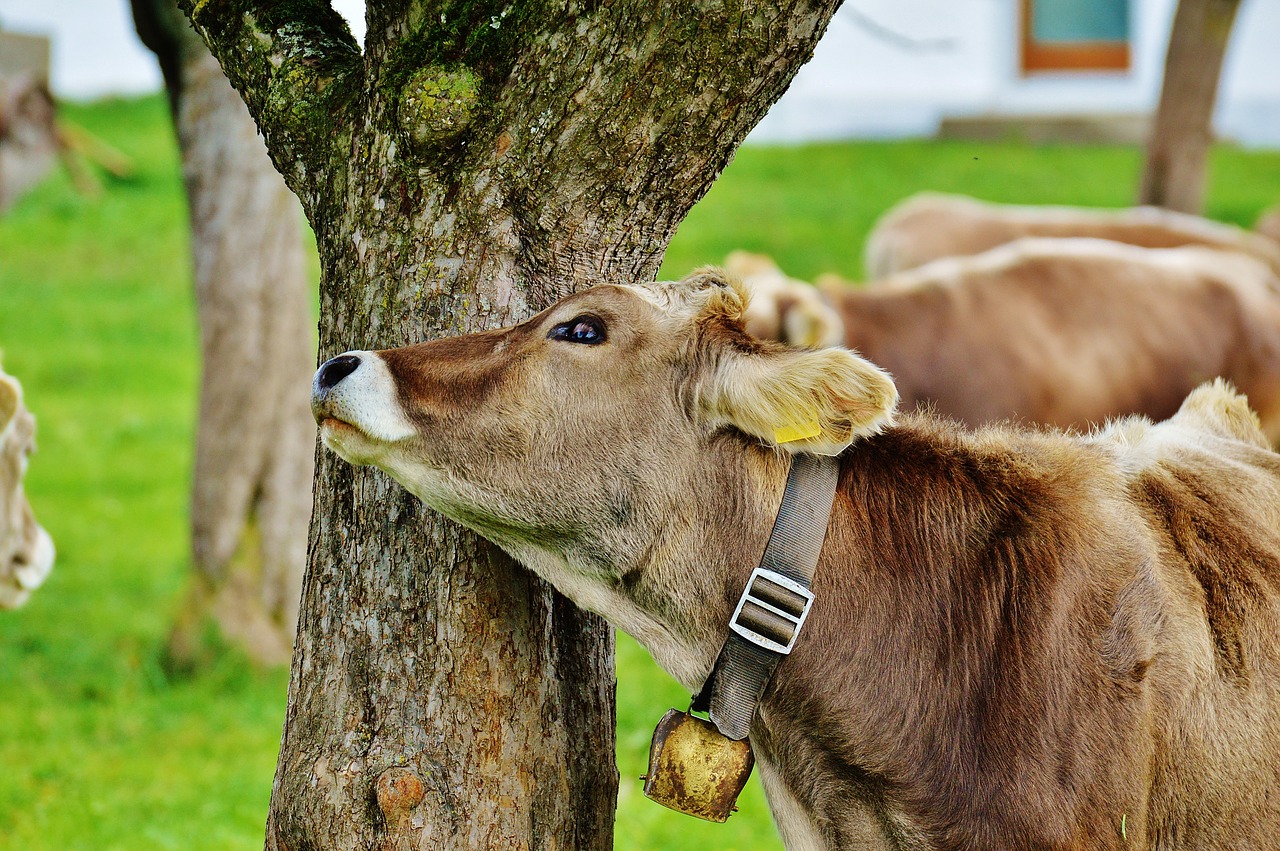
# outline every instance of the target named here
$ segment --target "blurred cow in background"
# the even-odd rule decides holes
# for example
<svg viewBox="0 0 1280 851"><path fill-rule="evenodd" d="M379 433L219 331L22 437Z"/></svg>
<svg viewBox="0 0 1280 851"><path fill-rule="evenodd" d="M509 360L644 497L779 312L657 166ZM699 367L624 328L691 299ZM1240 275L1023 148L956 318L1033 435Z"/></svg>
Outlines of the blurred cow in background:
<svg viewBox="0 0 1280 851"><path fill-rule="evenodd" d="M1255 224L1255 230L1260 234L1280 244L1280 205L1266 209Z"/></svg>
<svg viewBox="0 0 1280 851"><path fill-rule="evenodd" d="M810 348L844 345L845 337L843 324L838 313L830 307L815 288L807 283L787 276L769 256L739 250L728 254L724 264L725 270L749 286L752 297L744 312L743 321L746 331L759 339L783 341L791 345Z"/></svg>
<svg viewBox="0 0 1280 851"><path fill-rule="evenodd" d="M0 608L15 608L25 603L33 591L43 583L51 571L54 560L54 546L48 533L37 523L23 490L22 480L27 468L28 459L34 448L35 419L23 404L22 390L18 382L0 369Z"/></svg>
<svg viewBox="0 0 1280 851"><path fill-rule="evenodd" d="M1268 266L1245 254L1197 246L1150 250L1100 239L1048 239L1026 238L975 256L943 259L891 277L870 288L856 287L829 277L820 282L821 301L807 284L788 278L765 257L754 258L754 274L745 274L755 317L774 312L776 317L748 324L748 330L779 329L766 337L797 345L787 329L839 323L843 342L892 374L905 407L923 403L972 425L1008 419L1082 429L1131 412L1166 419L1193 388L1214 376L1229 379L1250 399L1270 440L1280 443L1280 283Z"/></svg>
<svg viewBox="0 0 1280 851"><path fill-rule="evenodd" d="M52 94L40 78L32 75L19 75L12 77L0 77L0 213L6 212L19 197L44 179L57 162L62 146L56 122L56 110Z"/></svg>
<svg viewBox="0 0 1280 851"><path fill-rule="evenodd" d="M1240 228L1156 207L1141 207L1113 210L1051 206L1025 206L988 203L964 196L921 192L896 205L880 218L868 236L865 253L866 274L871 282L943 257L973 255L1022 237L1092 237L1152 248L1201 245L1244 252L1268 264L1276 274L1280 274L1280 243Z"/></svg>

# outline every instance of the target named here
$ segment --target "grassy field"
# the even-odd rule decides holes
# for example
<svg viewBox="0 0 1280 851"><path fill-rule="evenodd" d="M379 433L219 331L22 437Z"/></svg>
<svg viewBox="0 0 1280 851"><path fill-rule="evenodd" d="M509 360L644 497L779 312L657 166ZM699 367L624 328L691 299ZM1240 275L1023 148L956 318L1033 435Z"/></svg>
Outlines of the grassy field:
<svg viewBox="0 0 1280 851"><path fill-rule="evenodd" d="M157 661L187 570L186 514L197 369L197 352L179 171L163 102L158 97L69 108L69 117L129 153L140 167L136 180L109 184L101 198L79 197L59 175L0 220L0 341L6 369L21 378L39 422L40 451L32 463L28 493L57 543L60 559L50 582L23 611L0 613L0 848L29 851L84 849L258 849L285 704L286 672L260 672L233 656L190 679L167 680ZM893 201L922 188L957 191L1008 201L1122 205L1130 201L1140 165L1138 151L1121 147L1072 148L913 142L745 149L686 223L670 249L663 273L673 277L739 247L771 252L790 273L807 278L828 269L859 277L861 242L874 218ZM619 758L622 784L617 849L779 849L757 786L727 826L707 825L644 802L637 784L653 726L662 712L688 698L632 641L619 639ZM1214 155L1210 215L1245 225L1280 196L1280 154L1219 149Z"/></svg>

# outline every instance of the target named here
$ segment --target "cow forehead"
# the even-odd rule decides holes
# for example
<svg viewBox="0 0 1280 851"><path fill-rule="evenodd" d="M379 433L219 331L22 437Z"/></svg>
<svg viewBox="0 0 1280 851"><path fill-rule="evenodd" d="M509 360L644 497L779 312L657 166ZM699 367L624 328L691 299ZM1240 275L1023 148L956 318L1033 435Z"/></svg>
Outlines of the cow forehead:
<svg viewBox="0 0 1280 851"><path fill-rule="evenodd" d="M689 319L720 303L720 298L728 290L735 291L744 302L745 293L739 289L741 284L730 285L725 279L697 275L677 281L657 281L643 284L623 285L617 288L631 294L655 309L664 316L680 320Z"/></svg>
<svg viewBox="0 0 1280 851"><path fill-rule="evenodd" d="M645 328L645 340L658 339L651 332L662 329L678 333L680 312L672 308L678 301L654 292L651 286L609 285L591 287L570 295L528 320L517 325L378 351L378 355L388 368L400 393L411 398L454 398L458 403L479 401L498 389L502 378L533 351L547 349L547 328L587 314L602 319L612 328Z"/></svg>
<svg viewBox="0 0 1280 851"><path fill-rule="evenodd" d="M567 297L533 320L535 324L549 317L555 321L561 321L582 312L598 311L604 314L612 314L623 320L643 321L648 320L663 326L679 326L689 322L708 309L712 301L705 285L691 285L688 280L671 282L661 281L636 284L609 284L592 287Z"/></svg>
<svg viewBox="0 0 1280 851"><path fill-rule="evenodd" d="M681 329L691 329L701 314L716 311L739 319L747 297L740 285L730 285L715 277L718 284L689 280L635 284L602 284L571 294L528 320L514 326L377 351L401 384L410 380L410 373L443 366L458 367L473 373L500 369L544 344L547 327L587 315L597 316L613 328L644 327L648 332L661 331L657 338L647 332L643 338L652 341L670 334L675 338L682 337Z"/></svg>
<svg viewBox="0 0 1280 851"><path fill-rule="evenodd" d="M641 294L642 286L627 285L601 284L579 291L560 300L541 315L562 318L562 314L583 310L597 309L607 307L622 313L643 312L656 305L653 300L645 297Z"/></svg>
<svg viewBox="0 0 1280 851"><path fill-rule="evenodd" d="M644 284L598 285L571 295L552 308L553 313L565 310L609 307L624 315L652 313L655 309L659 314L671 314L682 302L679 294L671 291L660 281Z"/></svg>

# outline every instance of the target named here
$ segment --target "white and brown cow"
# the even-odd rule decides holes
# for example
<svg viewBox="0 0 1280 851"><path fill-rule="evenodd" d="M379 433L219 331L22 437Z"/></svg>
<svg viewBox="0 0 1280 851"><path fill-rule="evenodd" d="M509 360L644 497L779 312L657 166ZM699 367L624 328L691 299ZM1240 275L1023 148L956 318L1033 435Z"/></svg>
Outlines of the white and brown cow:
<svg viewBox="0 0 1280 851"><path fill-rule="evenodd" d="M36 521L21 484L27 468L28 459L34 448L35 419L23 404L22 390L17 380L0 370L0 608L15 608L25 603L35 589L43 583L51 571L54 560L54 548L50 536Z"/></svg>
<svg viewBox="0 0 1280 851"><path fill-rule="evenodd" d="M997 204L959 195L920 192L899 203L880 218L868 236L865 253L866 274L872 282L943 257L973 255L1022 237L1093 237L1153 248L1200 245L1244 252L1270 265L1273 271L1280 275L1280 244L1247 230L1192 215L1154 207L1115 209Z"/></svg>
<svg viewBox="0 0 1280 851"><path fill-rule="evenodd" d="M1270 451L1246 402L1220 383L1197 389L1168 423L1129 418L1089 437L999 427L972 431L919 414L894 419L895 389L885 372L844 349L799 350L759 341L741 328L745 291L713 270L677 282L588 288L515 327L390 350L349 352L323 364L313 381L313 407L325 445L352 463L380 467L433 508L490 538L579 604L635 636L691 692L700 688L727 634L727 622L773 524L793 452L838 456L839 483L813 586L817 601L793 651L778 668L749 730L770 806L789 849L1272 848L1280 831L1280 495L1280 457ZM812 435L778 446L775 430L806 423Z"/></svg>
<svg viewBox="0 0 1280 851"><path fill-rule="evenodd" d="M786 335L787 328L836 323L843 331L843 343L892 373L905 408L922 404L972 425L1004 419L1082 428L1133 412L1166 419L1194 387L1216 376L1230 379L1258 411L1269 439L1280 444L1280 282L1267 266L1243 254L1195 246L1149 250L1104 240L1024 238L971 257L945 258L890 277L874 287L856 287L828 278L818 281L823 301L804 282L771 282L752 295L755 315L780 314L775 320L749 323L747 329L762 335L775 328L782 342L802 343ZM745 279L751 290L765 274L759 257L756 276ZM788 315L796 313L814 314L803 321Z"/></svg>

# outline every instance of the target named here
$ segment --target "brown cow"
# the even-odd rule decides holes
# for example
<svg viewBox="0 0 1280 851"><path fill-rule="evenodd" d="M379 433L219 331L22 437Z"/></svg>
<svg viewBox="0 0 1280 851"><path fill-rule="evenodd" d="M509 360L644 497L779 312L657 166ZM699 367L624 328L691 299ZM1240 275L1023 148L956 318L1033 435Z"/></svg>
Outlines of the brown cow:
<svg viewBox="0 0 1280 851"><path fill-rule="evenodd" d="M1168 423L1129 418L1091 436L993 427L971 433L923 414L893 422L894 388L886 373L844 349L800 350L758 341L741 328L745 290L711 270L676 283L597 287L575 294L516 327L378 352L353 351L322 364L313 382L313 407L325 445L352 463L379 466L429 505L493 540L584 608L600 613L644 644L662 666L691 691L700 688L726 635L731 612L770 532L793 452L838 455L839 482L813 586L817 601L793 651L778 667L749 730L770 806L789 849L1268 848L1280 834L1280 470L1244 400L1219 383L1196 390ZM778 446L775 429L810 424L813 435Z"/></svg>
<svg viewBox="0 0 1280 851"><path fill-rule="evenodd" d="M1026 238L973 257L948 258L890 277L874 288L856 288L827 278L818 285L828 304L815 306L812 289L793 281L788 295L774 285L753 296L757 313L824 311L806 323L784 316L771 325L782 330L814 322L830 323L831 307L839 316L845 344L892 373L905 407L926 403L971 425L1006 419L1082 428L1133 412L1166 419L1194 387L1215 376L1230 379L1258 410L1269 438L1280 443L1280 284L1266 266L1243 254L1193 246L1168 249L1144 249L1104 240ZM768 329L761 320L747 330Z"/></svg>
<svg viewBox="0 0 1280 851"><path fill-rule="evenodd" d="M21 388L17 380L0 370L0 608L15 608L25 603L35 589L43 583L51 571L54 560L54 548L50 536L36 521L23 491L22 480L27 468L28 458L34 447L35 419L24 406Z"/></svg>
<svg viewBox="0 0 1280 851"><path fill-rule="evenodd" d="M1071 207L1006 205L985 202L964 196L922 192L903 201L882 216L873 228L866 242L865 267L871 282L943 257L973 255L1021 237L1093 237L1153 248L1200 245L1240 251L1261 259L1280 275L1280 245L1245 229L1151 206L1112 210Z"/></svg>

